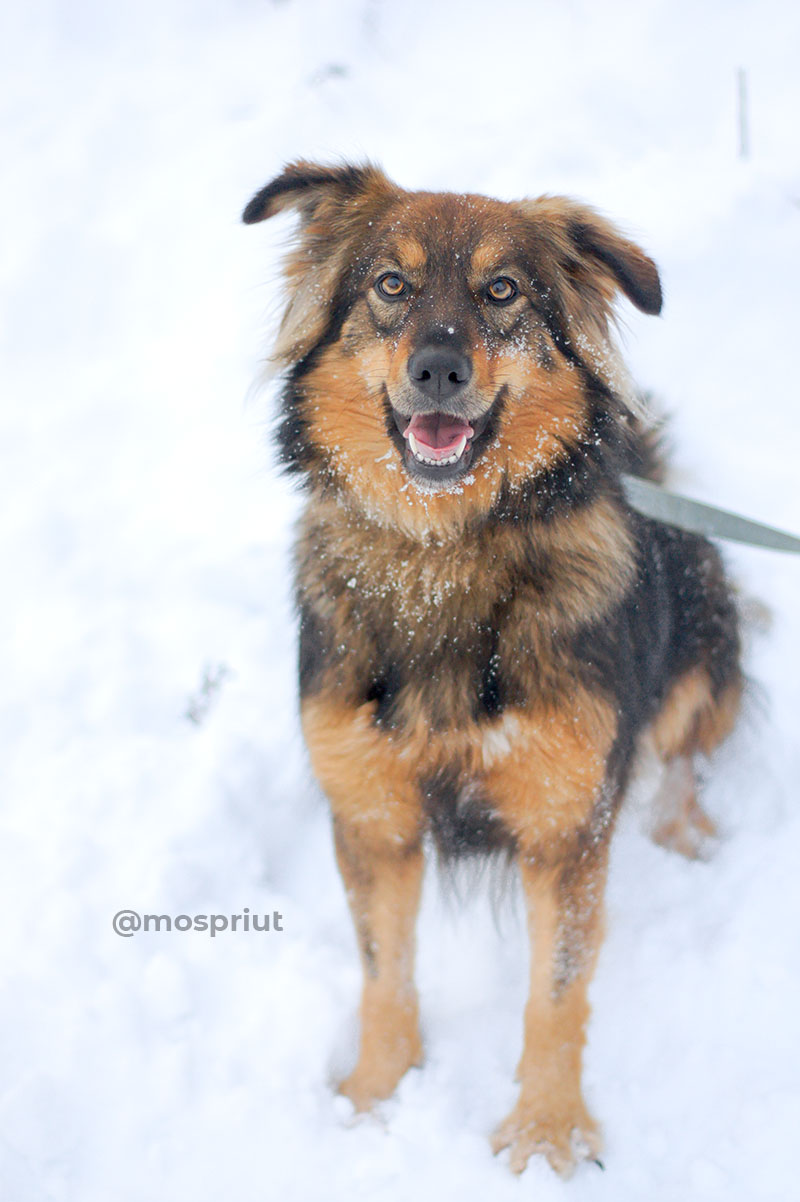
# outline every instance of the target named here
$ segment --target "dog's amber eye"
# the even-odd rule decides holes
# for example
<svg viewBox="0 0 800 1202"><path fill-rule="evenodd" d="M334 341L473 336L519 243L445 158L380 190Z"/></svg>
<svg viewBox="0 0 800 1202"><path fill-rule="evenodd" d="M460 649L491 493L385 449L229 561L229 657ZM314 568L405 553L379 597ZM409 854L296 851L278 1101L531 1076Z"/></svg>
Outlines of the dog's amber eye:
<svg viewBox="0 0 800 1202"><path fill-rule="evenodd" d="M501 277L492 281L487 288L487 294L490 300L498 304L504 304L509 302L516 297L518 290L515 284L509 278Z"/></svg>
<svg viewBox="0 0 800 1202"><path fill-rule="evenodd" d="M406 295L409 290L409 287L403 278L395 273L387 273L379 278L375 285L376 291L384 297L393 300L398 299Z"/></svg>

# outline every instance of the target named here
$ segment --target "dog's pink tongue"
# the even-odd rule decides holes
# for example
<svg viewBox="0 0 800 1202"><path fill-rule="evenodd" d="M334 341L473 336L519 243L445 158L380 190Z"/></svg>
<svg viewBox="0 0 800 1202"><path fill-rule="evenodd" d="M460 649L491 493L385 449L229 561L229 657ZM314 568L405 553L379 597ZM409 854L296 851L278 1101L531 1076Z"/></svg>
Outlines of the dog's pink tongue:
<svg viewBox="0 0 800 1202"><path fill-rule="evenodd" d="M450 415L439 413L432 414L415 414L404 432L404 437L408 438L412 432L419 447L431 458L439 459L448 457L456 451L462 438L471 438L475 431L466 421Z"/></svg>

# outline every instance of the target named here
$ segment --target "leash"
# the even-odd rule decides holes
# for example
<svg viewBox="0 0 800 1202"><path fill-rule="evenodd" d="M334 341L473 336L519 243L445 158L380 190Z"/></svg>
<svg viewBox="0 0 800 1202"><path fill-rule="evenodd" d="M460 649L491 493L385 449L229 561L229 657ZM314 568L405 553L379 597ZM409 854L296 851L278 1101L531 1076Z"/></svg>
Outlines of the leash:
<svg viewBox="0 0 800 1202"><path fill-rule="evenodd" d="M672 492L650 481L629 475L622 475L623 491L630 505L645 516L682 528L693 533L786 552L800 553L800 538L791 534Z"/></svg>

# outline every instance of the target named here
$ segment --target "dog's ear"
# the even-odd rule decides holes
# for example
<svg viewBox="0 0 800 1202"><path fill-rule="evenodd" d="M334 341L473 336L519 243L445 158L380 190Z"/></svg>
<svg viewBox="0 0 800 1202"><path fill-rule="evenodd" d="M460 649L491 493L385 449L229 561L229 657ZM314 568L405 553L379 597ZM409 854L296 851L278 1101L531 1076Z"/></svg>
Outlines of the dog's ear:
<svg viewBox="0 0 800 1202"><path fill-rule="evenodd" d="M287 209L295 209L301 217L299 235L284 264L288 300L271 359L276 366L287 367L302 360L324 339L341 312L346 281L359 259L370 224L401 192L374 164L327 166L300 160L287 165L281 174L259 191L245 208L242 221L252 225Z"/></svg>
<svg viewBox="0 0 800 1202"><path fill-rule="evenodd" d="M659 314L662 304L662 292L658 270L650 257L615 226L590 207L564 197L543 196L535 200L524 200L519 206L534 237L534 254L544 254L545 259L554 264L562 280L572 284L590 308L594 308L598 317L608 314L608 307L619 289L640 309L647 314Z"/></svg>
<svg viewBox="0 0 800 1202"><path fill-rule="evenodd" d="M287 165L279 175L253 196L245 208L241 218L245 224L255 224L287 209L295 208L306 222L312 219L321 205L326 201L341 206L371 191L386 191L392 186L380 170L372 164L356 165L342 164L337 166L317 164L302 159Z"/></svg>
<svg viewBox="0 0 800 1202"><path fill-rule="evenodd" d="M613 278L618 286L634 305L646 314L658 315L662 307L662 291L658 270L652 259L637 245L623 236L613 225L589 209L584 208L568 221L567 227L570 238L581 254L597 261Z"/></svg>

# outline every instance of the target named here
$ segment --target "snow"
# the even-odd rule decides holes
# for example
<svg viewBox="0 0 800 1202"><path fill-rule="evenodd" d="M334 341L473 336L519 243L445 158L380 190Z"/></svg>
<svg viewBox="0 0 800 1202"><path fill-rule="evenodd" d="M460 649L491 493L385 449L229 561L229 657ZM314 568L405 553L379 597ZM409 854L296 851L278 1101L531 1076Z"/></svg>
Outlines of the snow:
<svg viewBox="0 0 800 1202"><path fill-rule="evenodd" d="M310 779L295 712L293 624L286 566L298 499L274 470L266 440L274 400L251 389L274 326L277 271L288 219L248 230L237 222L243 204L289 157L372 157L402 184L512 196L562 191L594 203L640 238L662 267L667 303L661 322L624 310L626 353L637 380L673 410L676 488L769 523L800 531L794 370L800 187L796 144L798 7L772 0L569 3L341 0L142 0L135 6L32 0L0 15L2 190L2 537L2 993L0 997L0 1197L27 1202L190 1199L512 1198L749 1202L798 1196L795 1142L800 1116L798 876L799 561L734 547L726 555L743 589L769 607L771 627L751 634L747 664L753 683L746 721L708 773L706 799L725 836L711 864L688 864L649 843L633 804L614 843L607 936L594 985L585 1088L606 1135L605 1174L588 1164L566 1186L535 1161L519 1184L488 1151L487 1135L512 1104L526 977L524 925L513 903L494 921L485 888L459 908L429 878L418 934L427 1067L409 1074L380 1117L356 1122L329 1086L353 1058L359 976L354 942L332 854L326 808ZM127 907L155 914L283 914L283 930L113 934L112 915ZM736 70L748 69L752 156L737 158Z"/></svg>

